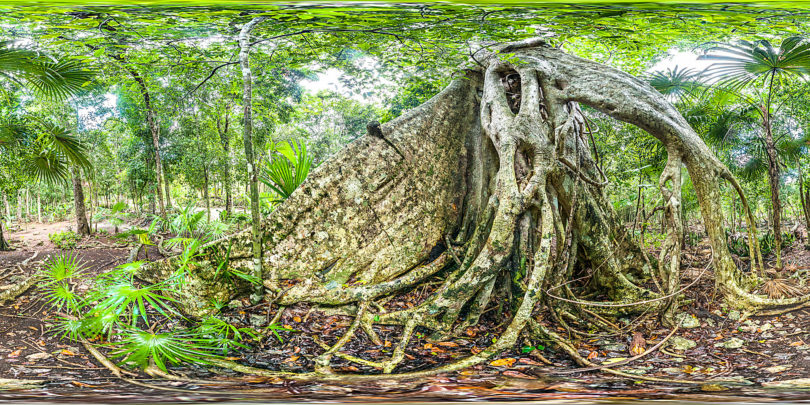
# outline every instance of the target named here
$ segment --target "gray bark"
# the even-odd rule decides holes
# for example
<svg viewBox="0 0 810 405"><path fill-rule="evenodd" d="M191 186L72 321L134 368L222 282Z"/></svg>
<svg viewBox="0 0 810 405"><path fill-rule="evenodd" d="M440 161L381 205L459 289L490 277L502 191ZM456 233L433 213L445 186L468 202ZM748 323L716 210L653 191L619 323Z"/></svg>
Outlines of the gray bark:
<svg viewBox="0 0 810 405"><path fill-rule="evenodd" d="M265 17L256 17L242 27L238 37L239 49L239 60L242 74L243 88L243 140L247 165L247 181L249 188L250 207L252 219L251 223L252 249L253 267L249 273L260 279L262 278L262 236L260 228L260 221L258 179L258 171L253 142L252 95L252 76L249 57L250 49L250 33L256 26L266 19ZM263 290L262 286L256 286L251 297L252 302L257 303L263 295Z"/></svg>
<svg viewBox="0 0 810 405"><path fill-rule="evenodd" d="M76 219L76 226L77 224L76 232L81 235L90 235L90 229L87 218L84 198L84 194L80 174L75 169L72 177L72 181L74 197L74 208Z"/></svg>

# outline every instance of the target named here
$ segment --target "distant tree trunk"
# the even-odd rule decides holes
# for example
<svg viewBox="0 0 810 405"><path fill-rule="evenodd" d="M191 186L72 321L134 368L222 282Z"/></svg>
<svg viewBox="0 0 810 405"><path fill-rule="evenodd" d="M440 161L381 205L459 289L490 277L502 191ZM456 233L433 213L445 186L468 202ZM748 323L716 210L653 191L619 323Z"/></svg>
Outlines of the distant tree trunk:
<svg viewBox="0 0 810 405"><path fill-rule="evenodd" d="M233 206L232 198L231 175L231 163L230 140L228 132L229 128L230 120L229 121L230 110L229 106L226 104L224 115L224 123L222 123L220 117L217 117L216 123L221 144L225 157L225 161L223 173L223 186L225 193L225 208L229 218L232 214Z"/></svg>
<svg viewBox="0 0 810 405"><path fill-rule="evenodd" d="M207 219L209 223L211 220L211 211L209 193L209 179L207 166L204 166L204 198L206 205L207 215Z"/></svg>
<svg viewBox="0 0 810 405"><path fill-rule="evenodd" d="M37 218L39 223L42 223L42 214L41 197L41 193L38 193L37 196Z"/></svg>
<svg viewBox="0 0 810 405"><path fill-rule="evenodd" d="M74 204L77 228L76 232L81 235L90 235L90 228L87 220L83 189L80 175L77 170L73 170L73 175L72 180L74 196Z"/></svg>
<svg viewBox="0 0 810 405"><path fill-rule="evenodd" d="M17 191L17 222L22 225L23 219L23 203L22 190Z"/></svg>
<svg viewBox="0 0 810 405"><path fill-rule="evenodd" d="M170 190L170 183L168 173L167 175L168 171L164 169L163 175L165 187L166 209L171 210L172 205L171 201Z"/></svg>
<svg viewBox="0 0 810 405"><path fill-rule="evenodd" d="M5 216L0 213L0 251L5 251L10 250L10 245L5 241L3 226L3 222L7 216ZM3 193L3 199L5 203L6 207L6 213L8 216L8 207L6 199L5 193Z"/></svg>
<svg viewBox="0 0 810 405"><path fill-rule="evenodd" d="M252 98L252 76L249 59L250 45L249 39L251 31L266 18L264 17L256 17L242 27L238 37L238 41L240 49L239 60L242 73L243 87L243 140L247 165L247 179L249 186L249 194L252 221L251 225L253 264L252 275L258 278L262 278L262 237L260 227L258 180L253 141ZM250 298L254 304L259 302L263 297L263 288L260 284L254 288Z"/></svg>
<svg viewBox="0 0 810 405"><path fill-rule="evenodd" d="M123 65L133 78L137 84L141 93L144 102L147 124L150 130L152 141L152 145L154 149L155 167L155 172L157 185L156 190L160 212L160 216L166 218L166 210L164 204L163 195L160 191L161 178L162 174L162 162L160 154L160 128L157 116L153 106L150 94L144 80L138 72L133 68ZM123 62L123 57L118 56L117 59Z"/></svg>
<svg viewBox="0 0 810 405"><path fill-rule="evenodd" d="M806 231L807 236L808 234L808 241L810 241L810 189L806 190L804 184L804 179L801 160L797 164L799 175L799 191L805 223Z"/></svg>
<svg viewBox="0 0 810 405"><path fill-rule="evenodd" d="M5 208L5 216L6 218L10 218L11 216L11 209L6 193L3 193L3 201Z"/></svg>
<svg viewBox="0 0 810 405"><path fill-rule="evenodd" d="M31 218L30 211L30 189L26 188L25 191L25 216L26 220L30 222L30 216Z"/></svg>
<svg viewBox="0 0 810 405"><path fill-rule="evenodd" d="M780 171L778 158L774 140L771 129L771 124L769 118L766 118L764 125L765 135L765 150L768 162L768 178L770 191L772 228L774 233L774 250L776 258L775 268L782 269L782 259L781 255L782 245L782 234L781 230L782 214L780 194Z"/></svg>

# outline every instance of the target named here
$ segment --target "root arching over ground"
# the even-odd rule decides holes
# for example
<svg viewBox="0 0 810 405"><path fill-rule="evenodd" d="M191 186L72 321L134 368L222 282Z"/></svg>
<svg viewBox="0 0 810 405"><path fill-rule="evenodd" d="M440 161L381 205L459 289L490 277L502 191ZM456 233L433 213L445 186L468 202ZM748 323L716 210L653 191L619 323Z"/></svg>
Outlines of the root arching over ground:
<svg viewBox="0 0 810 405"><path fill-rule="evenodd" d="M429 329L437 339L455 334L474 324L489 305L503 302L511 316L503 333L492 346L475 355L427 372L451 371L474 365L514 346L523 332L544 334L535 319L545 317L576 333L575 322L587 322L609 330L614 327L605 315L633 312L659 313L664 322L672 324L680 285L681 207L681 167L685 167L694 185L713 252L712 260L718 289L731 304L764 308L804 303L805 297L784 301L768 300L748 293L726 246L721 214L721 180L740 191L735 179L670 103L643 81L612 68L564 53L537 40L498 46L477 57L443 92L405 115L381 126L381 133L365 135L313 172L306 182L262 224L265 299L283 307L304 302L341 311L355 318L345 335L334 343L319 342L325 352L316 360L316 375L332 375L330 360L336 356L380 369L384 373L396 373L412 334L418 328ZM607 181L598 163L583 105L642 128L664 144L669 159L659 181L668 233L658 258L647 258L616 218L603 188ZM240 293L239 287L220 279L222 265L247 272L251 267L250 234L246 232L206 245L202 259L190 271L183 300L187 313L205 315L209 299L227 300ZM402 325L403 331L389 358L378 363L345 355L340 349L359 332L377 342L373 324ZM378 302L439 275L441 285L416 307L388 312ZM176 269L175 261L170 259L144 267L139 276L150 281L162 280ZM223 366L250 373L274 374L222 361ZM576 295L594 291L607 300L593 303ZM641 285L651 278L657 287L653 291ZM746 203L750 232L756 232ZM574 288L570 282L583 279L589 281ZM751 267L761 266L761 257Z"/></svg>

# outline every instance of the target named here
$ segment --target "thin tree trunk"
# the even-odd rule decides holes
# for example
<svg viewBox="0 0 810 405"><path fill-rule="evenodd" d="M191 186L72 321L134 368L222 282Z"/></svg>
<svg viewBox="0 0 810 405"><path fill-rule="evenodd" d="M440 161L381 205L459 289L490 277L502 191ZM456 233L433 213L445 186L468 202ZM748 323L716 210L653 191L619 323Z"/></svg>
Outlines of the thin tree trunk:
<svg viewBox="0 0 810 405"><path fill-rule="evenodd" d="M5 251L10 249L10 247L6 241L4 236L3 223L6 217L1 214L3 213L0 213L0 251ZM6 213L8 213L8 207L6 197L4 192L3 194L3 199L6 205Z"/></svg>
<svg viewBox="0 0 810 405"><path fill-rule="evenodd" d="M780 176L779 169L779 164L774 139L772 135L770 122L767 118L764 125L765 133L765 139L766 153L768 160L768 176L772 209L771 213L774 236L774 250L776 258L776 263L775 268L782 269L782 260L781 253L782 247L781 216L781 205L779 185L779 180Z"/></svg>
<svg viewBox="0 0 810 405"><path fill-rule="evenodd" d="M6 241L4 237L3 222L1 218L0 221L0 251L5 251L10 250L10 246Z"/></svg>
<svg viewBox="0 0 810 405"><path fill-rule="evenodd" d="M6 218L10 218L11 216L11 209L10 205L8 201L7 195L4 192L3 196L3 200L5 208L5 216Z"/></svg>
<svg viewBox="0 0 810 405"><path fill-rule="evenodd" d="M204 165L204 198L206 205L207 215L207 219L210 224L211 218L211 211L209 193L209 184L208 169Z"/></svg>
<svg viewBox="0 0 810 405"><path fill-rule="evenodd" d="M90 228L88 224L84 199L84 194L81 180L76 170L74 170L72 179L74 195L74 205L76 218L77 230L76 232L81 235L90 235Z"/></svg>
<svg viewBox="0 0 810 405"><path fill-rule="evenodd" d="M249 58L250 46L249 37L252 30L259 24L267 18L264 17L256 17L242 27L238 39L240 49L239 60L242 73L243 87L243 140L247 165L248 182L250 191L249 195L252 221L251 227L253 262L253 276L262 279L261 241L258 182L253 142L252 97L252 75ZM259 285L254 288L250 298L253 303L257 303L263 298L263 287ZM270 281L275 284L275 279Z"/></svg>
<svg viewBox="0 0 810 405"><path fill-rule="evenodd" d="M218 116L216 123L222 148L225 155L225 161L223 175L224 179L223 186L225 193L225 208L229 218L232 214L233 206L232 198L231 175L231 162L230 141L228 132L229 128L230 120L229 121L230 109L226 103L224 119L224 123L223 124Z"/></svg>
<svg viewBox="0 0 810 405"><path fill-rule="evenodd" d="M23 206L22 190L17 191L17 222L22 225L23 212L22 208Z"/></svg>
<svg viewBox="0 0 810 405"><path fill-rule="evenodd" d="M38 193L37 198L37 214L38 222L41 223L42 223L42 215L41 198L41 194Z"/></svg>
<svg viewBox="0 0 810 405"><path fill-rule="evenodd" d="M800 160L797 165L799 174L799 190L800 200L802 205L802 209L805 222L806 232L808 236L808 240L810 241L810 190L805 190L804 183L804 178L801 164Z"/></svg>
<svg viewBox="0 0 810 405"><path fill-rule="evenodd" d="M168 174L166 173L169 171L164 169L163 175L165 188L166 208L167 210L171 210L172 205L171 201L170 190L170 183Z"/></svg>
<svg viewBox="0 0 810 405"><path fill-rule="evenodd" d="M164 204L163 196L160 190L162 171L162 162L160 154L160 128L156 114L152 103L150 94L144 80L137 71L132 68L124 66L138 85L140 91L145 105L147 124L150 130L155 157L155 172L157 185L156 189L161 217L166 218L166 210ZM123 62L123 58L119 56L118 60Z"/></svg>

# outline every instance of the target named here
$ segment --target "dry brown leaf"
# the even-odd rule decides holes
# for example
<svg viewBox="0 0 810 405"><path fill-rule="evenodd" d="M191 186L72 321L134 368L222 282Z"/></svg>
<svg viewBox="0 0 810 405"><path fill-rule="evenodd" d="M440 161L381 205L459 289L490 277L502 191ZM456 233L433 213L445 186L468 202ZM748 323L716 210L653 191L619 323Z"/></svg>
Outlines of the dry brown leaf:
<svg viewBox="0 0 810 405"><path fill-rule="evenodd" d="M503 359L498 359L491 362L490 361L490 365L497 367L510 367L516 362L516 358L501 358Z"/></svg>

